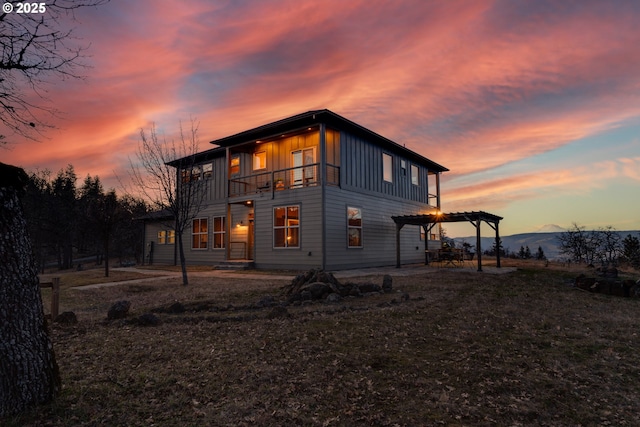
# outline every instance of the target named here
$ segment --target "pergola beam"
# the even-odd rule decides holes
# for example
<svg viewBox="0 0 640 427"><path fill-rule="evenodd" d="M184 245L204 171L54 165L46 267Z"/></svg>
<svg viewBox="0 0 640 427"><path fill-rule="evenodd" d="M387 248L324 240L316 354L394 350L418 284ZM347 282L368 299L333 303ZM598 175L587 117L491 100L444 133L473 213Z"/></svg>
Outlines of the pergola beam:
<svg viewBox="0 0 640 427"><path fill-rule="evenodd" d="M401 256L400 249L401 245L400 236L400 231L405 224L422 226L425 231L425 248L427 247L426 236L428 230L430 231L436 224L446 222L460 222L469 221L476 229L476 250L478 266L478 271L482 271L481 225L482 220L490 226L496 231L496 241L497 255L496 253L497 268L501 268L500 253L498 244L499 240L499 223L503 218L499 216L482 211L472 211L470 212L443 213L416 215L396 216L392 217L396 225L396 267L400 269L401 263Z"/></svg>

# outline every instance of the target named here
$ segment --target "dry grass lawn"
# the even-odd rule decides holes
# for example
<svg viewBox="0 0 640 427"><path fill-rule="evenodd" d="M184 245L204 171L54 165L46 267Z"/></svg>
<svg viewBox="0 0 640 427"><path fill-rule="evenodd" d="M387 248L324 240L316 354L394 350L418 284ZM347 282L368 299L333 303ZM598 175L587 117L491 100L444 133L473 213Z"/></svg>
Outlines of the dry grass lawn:
<svg viewBox="0 0 640 427"><path fill-rule="evenodd" d="M574 289L570 284L579 271L527 266L507 275L467 273L450 269L393 279L394 292L344 300L333 304L321 303L286 307L291 317L268 319L271 308L255 308L255 304L269 294L279 299L283 281L273 280L194 278L190 287L181 287L177 279L159 278L158 282L87 290L64 289L61 311L73 310L80 320L74 326L51 325L51 332L64 387L57 401L1 423L8 426L284 426L371 426L614 425L640 425L640 349L639 338L640 300L592 294ZM156 313L162 324L147 328L127 321L105 322L108 307L120 298L132 301L130 319L179 300L191 310L181 314ZM381 276L350 280L382 282Z"/></svg>

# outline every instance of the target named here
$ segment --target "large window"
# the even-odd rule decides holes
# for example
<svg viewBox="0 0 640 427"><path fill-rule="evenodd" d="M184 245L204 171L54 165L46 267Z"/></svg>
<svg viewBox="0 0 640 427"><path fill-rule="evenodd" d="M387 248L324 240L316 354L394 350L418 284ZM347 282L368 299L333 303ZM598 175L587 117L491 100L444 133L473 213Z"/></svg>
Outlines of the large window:
<svg viewBox="0 0 640 427"><path fill-rule="evenodd" d="M383 166L383 177L384 181L389 182L393 182L393 157L388 154L384 153L382 154Z"/></svg>
<svg viewBox="0 0 640 427"><path fill-rule="evenodd" d="M363 247L362 240L362 210L359 208L351 207L347 207L348 235L348 247L353 248L359 248Z"/></svg>
<svg viewBox="0 0 640 427"><path fill-rule="evenodd" d="M213 226L213 249L220 249L225 248L225 235L226 231L225 216L220 216L218 217L214 217L213 222L214 222Z"/></svg>
<svg viewBox="0 0 640 427"><path fill-rule="evenodd" d="M298 248L300 245L300 223L299 206L288 206L284 207L274 207L274 248Z"/></svg>
<svg viewBox="0 0 640 427"><path fill-rule="evenodd" d="M175 230L168 230L167 235L167 244L175 244Z"/></svg>
<svg viewBox="0 0 640 427"><path fill-rule="evenodd" d="M198 218L193 220L192 225L192 249L208 249L208 218Z"/></svg>
<svg viewBox="0 0 640 427"><path fill-rule="evenodd" d="M157 234L157 242L159 245L163 245L166 244L166 231L164 230L159 230Z"/></svg>

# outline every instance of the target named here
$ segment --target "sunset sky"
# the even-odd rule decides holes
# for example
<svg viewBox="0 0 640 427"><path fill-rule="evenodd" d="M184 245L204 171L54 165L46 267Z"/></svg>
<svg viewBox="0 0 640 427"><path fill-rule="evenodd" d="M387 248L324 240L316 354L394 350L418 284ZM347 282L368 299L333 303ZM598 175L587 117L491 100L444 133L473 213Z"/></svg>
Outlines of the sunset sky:
<svg viewBox="0 0 640 427"><path fill-rule="evenodd" d="M49 100L63 115L46 119L57 126L38 142L17 139L8 149L0 148L0 160L32 170L48 168L54 173L72 163L81 181L89 173L120 192L116 175L125 177L142 129L153 123L170 139L180 123L194 118L200 122L201 150L210 148L209 141L306 111L327 108L409 148L450 169L442 179L443 211L483 210L505 217L500 226L503 235L534 231L548 223L569 227L573 221L588 228L611 225L619 230L640 230L640 1L476 1L274 0L200 1L117 1L77 13L78 44L89 45L85 80L57 81L46 87ZM473 235L473 227L447 227L451 236Z"/></svg>

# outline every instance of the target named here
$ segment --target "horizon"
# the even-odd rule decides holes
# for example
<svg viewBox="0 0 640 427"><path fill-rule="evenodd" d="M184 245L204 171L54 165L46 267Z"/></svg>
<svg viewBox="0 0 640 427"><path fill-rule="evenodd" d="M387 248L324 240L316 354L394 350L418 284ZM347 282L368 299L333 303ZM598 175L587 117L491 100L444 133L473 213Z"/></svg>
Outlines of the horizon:
<svg viewBox="0 0 640 427"><path fill-rule="evenodd" d="M47 169L54 173L72 163L79 178L98 175L106 188L120 188L116 176L127 176L129 157L134 157L140 130L154 123L168 139L176 137L180 122L199 121L200 151L212 148L207 142L307 111L327 108L450 169L441 176L442 211L486 211L505 218L500 223L500 235L522 234L553 223L567 229L574 222L589 229L611 226L619 230L640 230L640 201L636 196L640 182L640 51L640 3L581 2L577 3L486 1L476 3L407 1L390 3L297 1L222 3L195 1L177 8L175 2L142 0L78 9L75 23L79 46L88 46L86 79L55 81L46 86L46 96L63 116L44 118L56 127L36 143L9 134L14 143L2 151L2 161L33 171ZM476 234L471 224L450 224L445 227L451 236ZM494 231L482 226L483 236Z"/></svg>

